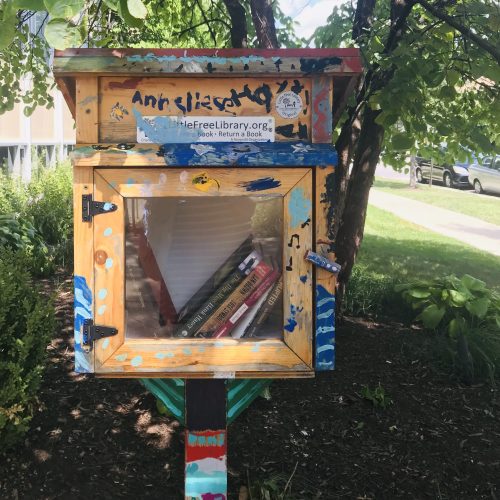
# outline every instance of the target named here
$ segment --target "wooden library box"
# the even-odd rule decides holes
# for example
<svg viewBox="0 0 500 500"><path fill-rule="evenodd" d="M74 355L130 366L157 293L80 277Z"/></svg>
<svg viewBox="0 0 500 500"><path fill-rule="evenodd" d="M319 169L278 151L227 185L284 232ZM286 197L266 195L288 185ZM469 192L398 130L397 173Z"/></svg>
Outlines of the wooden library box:
<svg viewBox="0 0 500 500"><path fill-rule="evenodd" d="M73 49L55 53L54 74L75 119L77 142L74 152L75 342L76 371L112 377L212 378L278 378L314 376L315 371L333 369L335 353L335 266L329 232L335 206L331 194L337 157L332 142L332 130L362 69L357 49L204 50L108 49Z"/></svg>

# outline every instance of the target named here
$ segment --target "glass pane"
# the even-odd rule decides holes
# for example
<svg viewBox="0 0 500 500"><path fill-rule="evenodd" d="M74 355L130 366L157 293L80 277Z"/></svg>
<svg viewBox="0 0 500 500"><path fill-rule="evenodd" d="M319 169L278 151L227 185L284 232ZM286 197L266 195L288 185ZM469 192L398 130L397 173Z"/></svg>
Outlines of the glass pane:
<svg viewBox="0 0 500 500"><path fill-rule="evenodd" d="M281 274L283 243L283 199L280 195L271 197L192 197L126 198L125 242L126 262L126 338L174 338L189 339L198 338L282 338L283 325L282 284Z"/></svg>

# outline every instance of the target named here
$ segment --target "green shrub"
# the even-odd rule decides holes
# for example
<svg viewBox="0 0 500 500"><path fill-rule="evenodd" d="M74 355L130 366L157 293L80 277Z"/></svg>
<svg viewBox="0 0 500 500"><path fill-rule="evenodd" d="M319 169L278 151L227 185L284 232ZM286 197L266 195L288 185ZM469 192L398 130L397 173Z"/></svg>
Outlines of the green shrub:
<svg viewBox="0 0 500 500"><path fill-rule="evenodd" d="M15 214L0 214L0 248L6 249L21 253L27 257L26 261L27 269L35 276L43 276L48 274L53 268L48 249L39 233L35 229L27 219L23 219Z"/></svg>
<svg viewBox="0 0 500 500"><path fill-rule="evenodd" d="M19 179L7 175L0 170L0 214L15 213L19 214L23 213L25 207L28 199L26 188Z"/></svg>
<svg viewBox="0 0 500 500"><path fill-rule="evenodd" d="M452 353L455 366L466 383L470 383L477 377L487 375L494 384L495 373L500 367L500 293L487 288L485 283L469 275L465 275L461 278L451 275L445 277L396 286L396 289L418 314L415 319L421 322L426 329L434 330L444 336Z"/></svg>
<svg viewBox="0 0 500 500"><path fill-rule="evenodd" d="M44 296L34 287L29 274L26 269L26 256L0 249L0 421L0 449L4 449L16 443L28 429L41 379L47 345L55 327L55 319L52 301Z"/></svg>
<svg viewBox="0 0 500 500"><path fill-rule="evenodd" d="M401 298L400 294L395 292L395 288L396 282L394 278L383 274L379 274L375 273L365 266L360 265L356 265L353 269L347 288L343 303L344 313L352 316L371 317L390 316L396 319L408 319L408 307Z"/></svg>
<svg viewBox="0 0 500 500"><path fill-rule="evenodd" d="M73 215L72 210L72 170L68 161L57 165L55 169L38 169L33 176L33 180L27 187L28 200L22 214L29 219L40 234L50 250L51 255L55 263L69 269L72 264Z"/></svg>

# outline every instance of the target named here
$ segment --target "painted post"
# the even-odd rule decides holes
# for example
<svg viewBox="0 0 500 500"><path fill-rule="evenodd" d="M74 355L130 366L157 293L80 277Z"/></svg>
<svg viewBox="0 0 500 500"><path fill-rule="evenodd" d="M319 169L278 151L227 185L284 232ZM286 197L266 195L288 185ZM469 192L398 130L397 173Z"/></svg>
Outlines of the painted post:
<svg viewBox="0 0 500 500"><path fill-rule="evenodd" d="M227 443L226 408L226 392L225 379L187 379L185 387L185 411L186 419L185 442L185 500L227 500Z"/></svg>

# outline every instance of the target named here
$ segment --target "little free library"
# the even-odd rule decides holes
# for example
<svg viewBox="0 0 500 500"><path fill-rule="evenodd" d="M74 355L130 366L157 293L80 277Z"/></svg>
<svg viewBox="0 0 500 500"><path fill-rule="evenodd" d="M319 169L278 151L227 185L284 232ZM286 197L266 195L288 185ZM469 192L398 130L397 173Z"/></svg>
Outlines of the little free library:
<svg viewBox="0 0 500 500"><path fill-rule="evenodd" d="M199 50L115 49L69 49L55 53L54 74L75 119L77 144L73 154L74 177L75 315L75 370L104 377L138 377L186 427L186 499L226 499L226 427L274 378L313 377L316 371L333 370L335 361L335 275L339 268L335 263L329 232L335 207L331 194L337 157L332 142L332 127L337 121L362 70L358 49Z"/></svg>

